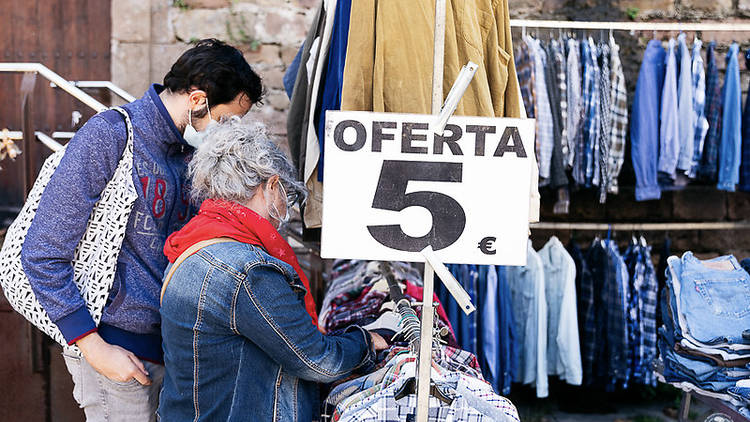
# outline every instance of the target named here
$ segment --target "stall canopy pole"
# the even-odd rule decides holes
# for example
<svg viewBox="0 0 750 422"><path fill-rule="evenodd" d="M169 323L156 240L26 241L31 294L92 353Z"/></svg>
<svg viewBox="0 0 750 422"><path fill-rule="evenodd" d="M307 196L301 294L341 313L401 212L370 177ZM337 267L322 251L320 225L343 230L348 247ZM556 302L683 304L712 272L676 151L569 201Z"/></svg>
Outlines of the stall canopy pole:
<svg viewBox="0 0 750 422"><path fill-rule="evenodd" d="M429 404L431 376L433 319L434 319L433 306L434 272L429 263L425 262L421 323L417 375L417 405L416 422L428 422ZM432 92L431 110L432 114L438 116L443 102L444 44L445 38L446 0L435 0L434 40Z"/></svg>

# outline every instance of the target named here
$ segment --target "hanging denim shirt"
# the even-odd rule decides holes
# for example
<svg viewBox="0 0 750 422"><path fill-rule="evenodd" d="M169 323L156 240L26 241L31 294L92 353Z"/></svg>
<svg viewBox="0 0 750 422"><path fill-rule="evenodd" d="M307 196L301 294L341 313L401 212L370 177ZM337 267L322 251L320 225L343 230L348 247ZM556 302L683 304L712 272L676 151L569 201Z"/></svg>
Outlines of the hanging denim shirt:
<svg viewBox="0 0 750 422"><path fill-rule="evenodd" d="M707 51L706 101L706 114L709 128L705 139L703 152L698 172L698 177L702 180L711 182L715 182L717 178L717 173L718 151L720 143L722 119L722 104L723 98L719 78L719 72L716 64L715 49L716 43L712 41L709 45Z"/></svg>
<svg viewBox="0 0 750 422"><path fill-rule="evenodd" d="M514 343L515 352L519 357L519 368L514 377L514 381L526 384L535 383L537 397L542 398L548 397L547 343L547 304L545 294L545 286L542 260L534 250L529 240L527 248L527 265L523 267L515 266L506 268L513 302L513 312L516 325L517 339Z"/></svg>
<svg viewBox="0 0 750 422"><path fill-rule="evenodd" d="M750 191L750 95L748 95L746 99L742 120L742 148L741 157L740 180L739 189L746 192ZM750 50L745 54L746 64L746 68L750 69Z"/></svg>
<svg viewBox="0 0 750 422"><path fill-rule="evenodd" d="M678 122L679 118L678 111L677 76L677 69L674 39L670 38L666 58L666 70L663 87L661 100L660 127L660 141L658 169L662 176L672 181L676 178L676 169L680 148Z"/></svg>
<svg viewBox="0 0 750 422"><path fill-rule="evenodd" d="M499 266L497 270L500 311L500 348L499 363L500 373L502 377L502 394L506 395L511 393L511 384L515 374L519 372L519 357L515 352L514 346L518 340L511 292L507 272L507 267Z"/></svg>
<svg viewBox="0 0 750 422"><path fill-rule="evenodd" d="M739 183L739 173L742 137L741 130L741 94L738 58L739 47L737 43L732 43L727 58L727 65L723 90L723 107L721 141L719 152L719 170L718 189L733 192L737 183Z"/></svg>
<svg viewBox="0 0 750 422"><path fill-rule="evenodd" d="M694 147L695 129L697 118L694 113L693 85L692 62L690 52L686 43L686 33L681 33L678 37L680 63L679 68L678 93L678 128L679 152L677 164L677 168L687 173L692 167L692 158L694 154Z"/></svg>
<svg viewBox="0 0 750 422"><path fill-rule="evenodd" d="M704 65L701 53L702 41L696 37L694 41L692 57L693 91L693 107L695 122L695 134L693 146L693 155L690 169L687 175L692 179L696 177L704 146L704 141L709 128L708 122L705 115L706 87Z"/></svg>
<svg viewBox="0 0 750 422"><path fill-rule="evenodd" d="M661 96L663 86L665 63L665 52L659 41L651 40L648 44L642 62L637 82L632 111L632 118L630 122L631 152L631 159L635 171L636 181L635 197L637 201L660 199L661 193L657 180L657 159L659 148L659 115Z"/></svg>
<svg viewBox="0 0 750 422"><path fill-rule="evenodd" d="M580 385L582 381L582 371L575 287L576 273L575 263L557 237L553 236L539 252L544 267L545 283L545 295L548 305L548 335L547 346L548 374L553 375L559 375L561 379L573 385Z"/></svg>
<svg viewBox="0 0 750 422"><path fill-rule="evenodd" d="M496 271L494 266L480 266L479 271L479 291L477 309L480 314L479 327L479 351L478 356L485 380L491 384L496 391L500 391L498 387L501 378L498 366L499 352L500 329L499 318L500 308L498 304L498 280Z"/></svg>

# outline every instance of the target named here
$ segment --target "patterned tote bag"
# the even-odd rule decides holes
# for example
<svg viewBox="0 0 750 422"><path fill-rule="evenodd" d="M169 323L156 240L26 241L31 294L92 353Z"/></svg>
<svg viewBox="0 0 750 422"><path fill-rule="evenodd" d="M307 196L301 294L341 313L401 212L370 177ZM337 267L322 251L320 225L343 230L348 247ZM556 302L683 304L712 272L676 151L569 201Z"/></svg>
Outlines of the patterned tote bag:
<svg viewBox="0 0 750 422"><path fill-rule="evenodd" d="M129 116L125 110L119 107L112 107L124 117L127 128L127 142L121 158L112 178L102 192L90 215L85 232L76 248L73 261L74 280L94 321L98 325L114 279L117 261L132 208L138 195L132 179L133 159L133 127ZM44 163L21 211L8 230L0 254L0 284L12 307L34 325L69 350L80 353L76 346L68 346L62 334L36 298L21 263L21 252L26 235L36 213L42 194L65 153L64 148L49 157Z"/></svg>

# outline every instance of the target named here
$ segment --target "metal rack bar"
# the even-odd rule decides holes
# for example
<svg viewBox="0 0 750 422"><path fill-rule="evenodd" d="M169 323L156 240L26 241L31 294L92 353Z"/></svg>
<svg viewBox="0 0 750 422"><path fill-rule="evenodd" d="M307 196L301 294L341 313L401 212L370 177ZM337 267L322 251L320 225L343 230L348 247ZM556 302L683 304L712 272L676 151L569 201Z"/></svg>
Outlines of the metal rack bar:
<svg viewBox="0 0 750 422"><path fill-rule="evenodd" d="M750 24L746 23L726 23L722 22L710 23L657 22L624 22L604 21L600 22L588 21L532 20L516 19L511 19L510 22L511 27L576 29L593 30L599 29L604 30L643 31L684 31L737 32L750 32Z"/></svg>
<svg viewBox="0 0 750 422"><path fill-rule="evenodd" d="M739 222L713 222L659 223L614 223L610 224L594 223L589 223L543 222L530 224L530 229L545 230L569 230L592 231L604 231L610 229L622 231L669 231L692 230L720 230L743 229L750 229L750 221L743 221Z"/></svg>

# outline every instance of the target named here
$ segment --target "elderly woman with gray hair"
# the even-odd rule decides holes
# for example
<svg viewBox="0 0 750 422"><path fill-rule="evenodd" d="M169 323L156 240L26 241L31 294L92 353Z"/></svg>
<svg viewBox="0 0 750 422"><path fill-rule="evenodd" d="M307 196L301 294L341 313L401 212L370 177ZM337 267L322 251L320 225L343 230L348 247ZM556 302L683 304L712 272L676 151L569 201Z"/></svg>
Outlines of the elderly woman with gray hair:
<svg viewBox="0 0 750 422"><path fill-rule="evenodd" d="M209 129L204 143L197 149L189 166L194 199L202 202L199 213L185 227L168 238L164 250L170 262L162 291L161 324L166 372L157 413L162 421L240 421L311 421L317 400L316 382L331 382L344 377L356 370L365 370L373 363L375 350L388 347L380 336L355 326L338 336L325 336L317 329L315 309L307 281L291 248L277 230L289 217L289 208L305 195L304 187L296 181L294 169L288 159L268 137L262 125L233 118Z"/></svg>

